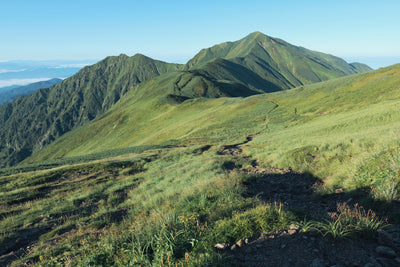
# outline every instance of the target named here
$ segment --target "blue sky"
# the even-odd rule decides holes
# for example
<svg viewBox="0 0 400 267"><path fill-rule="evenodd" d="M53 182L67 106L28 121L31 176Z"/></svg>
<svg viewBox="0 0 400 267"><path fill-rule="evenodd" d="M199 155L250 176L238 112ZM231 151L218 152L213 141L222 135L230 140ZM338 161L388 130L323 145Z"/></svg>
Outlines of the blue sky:
<svg viewBox="0 0 400 267"><path fill-rule="evenodd" d="M154 58L167 61L184 63L201 49L221 42L237 40L254 31L260 31L268 35L280 38L292 44L339 56L349 61L356 60L369 64L375 68L400 62L400 36L399 32L400 20L400 0L387 0L307 1L249 1L224 0L178 1L95 0L0 0L0 61L23 59L45 60L52 59L101 59L110 55L142 53Z"/></svg>

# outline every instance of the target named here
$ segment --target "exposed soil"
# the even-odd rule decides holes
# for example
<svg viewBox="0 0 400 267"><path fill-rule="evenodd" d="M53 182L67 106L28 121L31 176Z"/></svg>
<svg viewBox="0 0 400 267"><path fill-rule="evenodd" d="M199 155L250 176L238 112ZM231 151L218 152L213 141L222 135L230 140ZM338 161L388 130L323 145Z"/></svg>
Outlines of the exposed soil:
<svg viewBox="0 0 400 267"><path fill-rule="evenodd" d="M264 233L238 241L236 244L219 244L221 253L229 255L234 259L235 265L242 266L361 266L365 267L378 266L400 266L400 225L392 225L378 231L378 238L373 240L365 238L357 239L344 238L340 239L334 239L328 236L323 236L318 232L302 232L300 226L292 226L292 229L284 229L270 233ZM220 155L232 155L235 159L231 162L225 162L223 168L228 171L239 171L247 174L251 177L245 182L246 192L245 196L252 197L257 196L266 202L279 202L294 212L307 218L317 218L321 219L328 218L337 212L337 205L346 203L351 207L364 199L368 193L363 191L347 193L340 189L330 195L321 195L317 193L319 187L323 186L323 182L310 174L298 172L288 169L260 169L256 162L243 155L240 146L252 140L253 136L249 136L246 141L240 144L226 146L217 152ZM234 161L245 160L252 163L250 167L238 168ZM385 216L385 211L375 211L378 215ZM392 208L397 208L398 203L393 203Z"/></svg>
<svg viewBox="0 0 400 267"><path fill-rule="evenodd" d="M336 240L318 235L301 233L297 231L293 234L285 230L281 230L266 235L262 235L255 240L241 247L236 246L232 251L229 247L225 252L233 257L235 263L240 266L400 266L399 251L399 242L396 248L392 248L397 255L391 256L377 252L376 249L382 245L375 241L364 239L353 240L351 239L342 239ZM390 249L388 246L383 247Z"/></svg>

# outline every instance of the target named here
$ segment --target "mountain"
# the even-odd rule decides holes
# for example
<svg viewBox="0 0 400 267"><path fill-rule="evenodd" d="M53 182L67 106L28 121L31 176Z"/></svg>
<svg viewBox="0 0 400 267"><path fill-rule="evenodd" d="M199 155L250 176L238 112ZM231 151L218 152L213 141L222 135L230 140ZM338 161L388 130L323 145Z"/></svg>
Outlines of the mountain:
<svg viewBox="0 0 400 267"><path fill-rule="evenodd" d="M42 81L49 80L53 78L59 78L64 79L77 73L82 67L98 62L93 60L50 60L46 61L28 60L18 60L12 61L0 62L0 92L8 91L9 89L23 86Z"/></svg>
<svg viewBox="0 0 400 267"><path fill-rule="evenodd" d="M398 266L400 223L399 205L400 197L399 156L400 102L400 64L375 70L302 85L289 90L281 90L288 79L266 79L267 74L252 70L237 57L231 58L218 57L191 67L157 61L141 55L121 56L109 57L48 89L42 89L0 107L1 164L14 166L0 169L0 265L77 266L157 266L167 265L190 266L256 266L268 264L272 266L319 266L345 265L363 266ZM362 70L362 65L354 64L348 68ZM310 76L319 74L315 65L303 63L315 67ZM251 62L245 52L243 62Z"/></svg>
<svg viewBox="0 0 400 267"><path fill-rule="evenodd" d="M185 71L175 82L174 95L187 98L198 97L243 96L247 96L259 93L265 93L289 89L306 84L323 81L329 79L372 70L368 65L358 63L348 64L342 59L326 54L309 50L301 47L294 46L282 40L265 35L259 32L255 32L236 42L227 42L202 50L185 65Z"/></svg>
<svg viewBox="0 0 400 267"><path fill-rule="evenodd" d="M58 158L80 156L116 149L135 146L168 144L173 139L176 144L185 145L194 143L201 144L234 142L252 128L262 127L264 118L269 117L271 121L282 121L293 119L293 111L303 114L318 114L316 115L299 115L298 120L310 120L326 112L333 113L342 110L356 110L375 103L379 99L383 101L400 96L399 92L391 89L398 81L397 75L377 88L382 78L392 72L400 72L399 65L381 70L342 77L289 90L245 98L218 98L214 99L200 98L187 100L180 105L169 105L162 102L163 97L172 87L168 81L175 79L176 73L170 73L156 78L149 82L140 84L135 91L128 92L123 99L117 103L102 116L94 121L79 128L63 136L31 158L27 162L29 163ZM275 111L275 115L270 114L271 109ZM366 118L359 119L358 124Z"/></svg>
<svg viewBox="0 0 400 267"><path fill-rule="evenodd" d="M350 63L350 65L353 69L355 71L358 73L370 71L372 70L368 65L361 63L353 62L355 63Z"/></svg>
<svg viewBox="0 0 400 267"><path fill-rule="evenodd" d="M15 99L19 96L24 95L28 95L34 93L37 89L41 89L48 88L62 81L61 79L56 78L50 80L38 82L27 85L9 89L9 90L2 92L0 92L0 105L3 105L10 102Z"/></svg>
<svg viewBox="0 0 400 267"><path fill-rule="evenodd" d="M12 61L0 62L0 81L6 80L29 79L48 77L53 78L59 77L60 78L64 78L69 77L78 72L82 67L95 63L97 61L91 60L51 60L47 61L21 60Z"/></svg>
<svg viewBox="0 0 400 267"><path fill-rule="evenodd" d="M180 65L153 60L138 54L132 57L121 55L117 57L109 57L92 66L85 67L80 72L48 89L40 89L31 95L20 97L12 102L0 107L0 138L2 142L0 146L0 152L1 166L5 166L15 164L30 155L32 151L40 149L44 146L75 127L82 125L102 114L120 99L123 95L137 84L155 77L161 74L179 69Z"/></svg>
<svg viewBox="0 0 400 267"><path fill-rule="evenodd" d="M281 40L256 32L238 41L225 43L202 50L185 65L167 63L151 59L143 55L138 54L132 57L121 55L117 57L109 57L94 65L83 69L75 75L49 89L40 91L30 96L18 98L16 101L0 107L0 137L3 142L0 146L1 167L15 164L52 142L72 129L85 124L103 114L128 93L137 99L141 91L135 86L145 81L149 81L142 97L144 103L151 103L157 106L167 104L175 105L190 99L202 97L212 98L227 97L245 97L261 93L281 91L302 85L356 73L358 65L351 66L342 59L291 45ZM155 109L154 105L146 105L147 110ZM152 80L159 75L160 79Z"/></svg>
<svg viewBox="0 0 400 267"><path fill-rule="evenodd" d="M14 88L21 87L17 85L12 85L10 86L0 87L0 93L1 93L5 92Z"/></svg>
<svg viewBox="0 0 400 267"><path fill-rule="evenodd" d="M172 83L181 72L169 72L139 84L99 117L67 133L25 161L30 164L1 169L0 197L0 265L14 264L49 265L121 266L139 265L146 266L176 265L193 266L235 266L239 263L248 266L270 265L305 266L355 263L359 266L374 265L379 261L391 266L399 265L394 257L383 259L379 250L382 232L396 249L399 245L395 238L399 233L399 167L400 91L400 64L390 67L298 87L293 89L244 97L196 98L187 100L178 105L166 104L164 96L175 87ZM323 260L316 262L316 249Z"/></svg>

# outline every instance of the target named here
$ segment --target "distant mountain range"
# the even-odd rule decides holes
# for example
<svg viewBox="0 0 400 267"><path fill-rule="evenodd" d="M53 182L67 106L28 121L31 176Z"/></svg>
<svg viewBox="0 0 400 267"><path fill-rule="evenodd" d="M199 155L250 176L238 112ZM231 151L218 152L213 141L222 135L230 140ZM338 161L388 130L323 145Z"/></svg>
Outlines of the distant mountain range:
<svg viewBox="0 0 400 267"><path fill-rule="evenodd" d="M54 78L66 78L71 76L78 72L83 67L97 62L93 60L78 61L64 60L52 60L50 61L16 61L0 62L0 92L15 87L29 84L40 81L48 80Z"/></svg>
<svg viewBox="0 0 400 267"><path fill-rule="evenodd" d="M0 91L0 105L3 105L8 103L12 101L18 97L22 95L28 95L33 93L37 90L39 89L48 88L56 84L61 81L63 80L61 79L55 78L50 80L37 82L24 86L17 87L13 87L10 89L2 91Z"/></svg>
<svg viewBox="0 0 400 267"><path fill-rule="evenodd" d="M73 76L47 89L41 89L30 95L17 98L12 102L0 107L0 167L15 165L76 127L85 125L91 121L102 116L115 104L128 94L136 99L138 109L142 103L151 103L155 105L177 105L187 100L196 98L243 97L263 93L285 90L303 85L371 70L368 66L360 63L349 64L337 57L291 45L285 41L267 36L259 32L255 32L238 41L224 43L202 50L185 65L168 63L151 59L143 55L108 57L94 65L86 67ZM135 114L135 106L129 106ZM18 74L11 72L8 77ZM143 82L146 86L137 86Z"/></svg>

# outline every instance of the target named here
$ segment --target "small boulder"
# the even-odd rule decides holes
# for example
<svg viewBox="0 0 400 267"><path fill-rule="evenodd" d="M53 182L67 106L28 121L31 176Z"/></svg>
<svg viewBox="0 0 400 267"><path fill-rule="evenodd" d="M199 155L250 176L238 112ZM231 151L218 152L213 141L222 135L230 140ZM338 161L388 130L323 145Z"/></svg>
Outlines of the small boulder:
<svg viewBox="0 0 400 267"><path fill-rule="evenodd" d="M241 239L237 241L236 244L237 247L243 247L245 243L244 239Z"/></svg>
<svg viewBox="0 0 400 267"><path fill-rule="evenodd" d="M224 250L228 248L229 246L229 244L225 243L219 243L215 245L215 249L220 250Z"/></svg>
<svg viewBox="0 0 400 267"><path fill-rule="evenodd" d="M297 233L297 231L295 230L289 229L288 232L289 235L292 235Z"/></svg>

